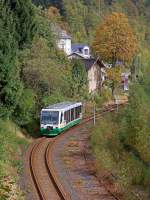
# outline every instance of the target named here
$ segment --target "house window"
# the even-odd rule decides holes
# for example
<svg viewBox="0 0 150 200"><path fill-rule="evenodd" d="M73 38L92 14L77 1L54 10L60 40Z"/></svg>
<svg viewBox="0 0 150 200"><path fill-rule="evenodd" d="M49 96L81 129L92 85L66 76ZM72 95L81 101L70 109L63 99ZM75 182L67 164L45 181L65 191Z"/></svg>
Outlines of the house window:
<svg viewBox="0 0 150 200"><path fill-rule="evenodd" d="M60 48L64 50L65 48L65 42L63 40L60 44Z"/></svg>
<svg viewBox="0 0 150 200"><path fill-rule="evenodd" d="M74 108L72 109L71 110L71 121L73 121L75 117L74 114L74 110L75 112Z"/></svg>
<svg viewBox="0 0 150 200"><path fill-rule="evenodd" d="M89 50L88 49L84 49L84 55L89 55Z"/></svg>

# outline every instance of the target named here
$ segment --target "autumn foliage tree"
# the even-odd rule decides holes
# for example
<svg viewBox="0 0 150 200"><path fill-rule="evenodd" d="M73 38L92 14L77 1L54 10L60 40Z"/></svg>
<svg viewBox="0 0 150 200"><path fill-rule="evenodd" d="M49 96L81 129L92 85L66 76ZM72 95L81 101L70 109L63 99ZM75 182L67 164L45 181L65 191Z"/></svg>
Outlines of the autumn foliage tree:
<svg viewBox="0 0 150 200"><path fill-rule="evenodd" d="M117 66L117 67L109 69L106 70L108 78L106 82L107 82L107 85L111 88L112 94L112 96L114 96L114 92L117 87L119 87L119 86L121 82L121 74L122 70L121 67Z"/></svg>
<svg viewBox="0 0 150 200"><path fill-rule="evenodd" d="M61 21L61 16L58 9L56 7L50 6L46 9L45 8L45 13L48 19L53 21L57 23L60 23Z"/></svg>
<svg viewBox="0 0 150 200"><path fill-rule="evenodd" d="M101 24L97 27L96 34L95 38L93 42L93 49L97 55L100 55L105 61L110 62L114 67L116 62L118 60L125 62L128 62L132 60L132 59L136 53L137 47L136 38L128 21L128 19L125 14L121 13L113 12L111 15L107 16Z"/></svg>

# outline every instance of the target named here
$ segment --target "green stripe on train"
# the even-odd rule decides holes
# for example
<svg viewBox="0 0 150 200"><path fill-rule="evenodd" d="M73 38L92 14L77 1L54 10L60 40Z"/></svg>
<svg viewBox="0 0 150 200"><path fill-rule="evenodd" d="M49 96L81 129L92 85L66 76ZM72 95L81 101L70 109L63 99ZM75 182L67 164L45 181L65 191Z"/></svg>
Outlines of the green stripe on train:
<svg viewBox="0 0 150 200"><path fill-rule="evenodd" d="M41 128L40 131L41 135L45 136L43 135L48 136L55 136L66 130L75 125L81 122L81 119L76 119L78 120L75 120L67 124L65 127L61 128L56 128L52 130L45 129Z"/></svg>

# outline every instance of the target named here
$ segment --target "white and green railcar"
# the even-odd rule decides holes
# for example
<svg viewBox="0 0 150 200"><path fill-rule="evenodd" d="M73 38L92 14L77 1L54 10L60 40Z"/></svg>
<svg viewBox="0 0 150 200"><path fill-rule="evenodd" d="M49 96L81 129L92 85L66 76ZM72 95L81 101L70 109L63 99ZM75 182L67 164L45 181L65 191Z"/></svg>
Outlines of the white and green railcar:
<svg viewBox="0 0 150 200"><path fill-rule="evenodd" d="M80 102L73 103L71 102L62 102L64 103L60 103L52 105L51 105L41 110L40 125L40 129L41 135L46 136L55 136L73 126L79 123L81 123L80 122L82 118L82 103Z"/></svg>

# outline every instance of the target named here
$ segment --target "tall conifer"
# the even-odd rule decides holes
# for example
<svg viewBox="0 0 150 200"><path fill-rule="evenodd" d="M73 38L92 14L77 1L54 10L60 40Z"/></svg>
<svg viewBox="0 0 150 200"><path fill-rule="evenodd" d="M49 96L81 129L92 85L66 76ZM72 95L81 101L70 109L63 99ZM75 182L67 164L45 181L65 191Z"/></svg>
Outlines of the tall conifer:
<svg viewBox="0 0 150 200"><path fill-rule="evenodd" d="M16 39L18 42L20 48L21 48L25 45L29 43L31 43L32 40L36 31L36 23L34 19L35 19L35 13L33 5L31 2L31 0L25 0L27 1L21 0L8 0L7 3L11 12L13 16L14 21L16 25Z"/></svg>
<svg viewBox="0 0 150 200"><path fill-rule="evenodd" d="M22 86L21 87L21 83L19 79L19 71L17 67L16 61L17 51L17 43L15 37L16 33L15 28L15 24L10 10L3 0L0 3L0 102L1 116L6 114L7 113L8 115L8 111L9 109L9 114L12 112L19 100L20 95Z"/></svg>

